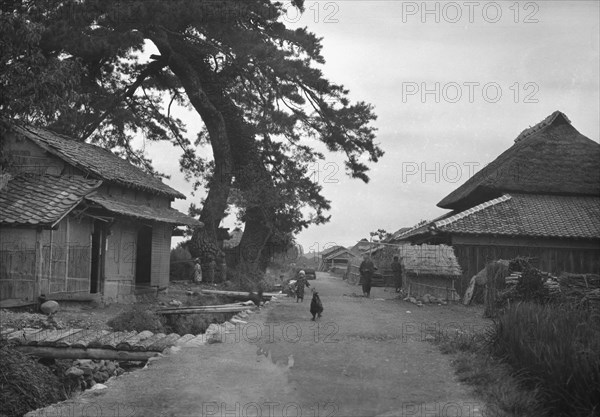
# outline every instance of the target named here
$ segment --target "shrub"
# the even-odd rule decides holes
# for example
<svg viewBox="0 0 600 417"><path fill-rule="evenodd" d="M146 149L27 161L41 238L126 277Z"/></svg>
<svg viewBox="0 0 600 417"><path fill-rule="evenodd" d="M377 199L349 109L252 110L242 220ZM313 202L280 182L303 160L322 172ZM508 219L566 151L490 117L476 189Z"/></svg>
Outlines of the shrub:
<svg viewBox="0 0 600 417"><path fill-rule="evenodd" d="M176 333L180 335L190 334L197 335L205 332L211 323L222 323L230 319L235 314L231 313L215 313L213 314L192 314L170 315L166 316L165 322L166 332L171 333Z"/></svg>
<svg viewBox="0 0 600 417"><path fill-rule="evenodd" d="M161 318L157 315L145 305L141 304L135 304L129 309L119 314L106 323L115 331L135 331L139 332L147 330L156 333L164 332L164 326Z"/></svg>
<svg viewBox="0 0 600 417"><path fill-rule="evenodd" d="M493 353L503 359L530 381L530 385L539 387L545 404L551 409L551 415L590 416L600 413L600 319L590 311L563 305L540 305L532 303L521 303L508 308L495 322L490 346Z"/></svg>
<svg viewBox="0 0 600 417"><path fill-rule="evenodd" d="M0 414L12 417L21 416L28 412L67 399L60 381L48 368L5 343L0 341L0 387L0 402L1 406Z"/></svg>

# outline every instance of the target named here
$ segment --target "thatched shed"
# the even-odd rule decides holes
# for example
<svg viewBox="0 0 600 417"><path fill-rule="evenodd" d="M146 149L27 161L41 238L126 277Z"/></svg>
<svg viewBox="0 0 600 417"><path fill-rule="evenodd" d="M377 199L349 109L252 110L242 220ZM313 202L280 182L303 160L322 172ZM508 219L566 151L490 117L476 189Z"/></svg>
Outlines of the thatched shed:
<svg viewBox="0 0 600 417"><path fill-rule="evenodd" d="M413 296L418 297L428 294L444 300L458 300L459 297L455 289L455 281L461 277L462 272L452 247L445 245L412 245L408 244L392 245L382 244L372 252L373 260L378 269L374 281L375 285L394 286L391 265L394 256L398 256L404 270L403 279L403 287ZM362 258L357 258L352 261L349 269L348 276L351 282L358 282L359 268Z"/></svg>

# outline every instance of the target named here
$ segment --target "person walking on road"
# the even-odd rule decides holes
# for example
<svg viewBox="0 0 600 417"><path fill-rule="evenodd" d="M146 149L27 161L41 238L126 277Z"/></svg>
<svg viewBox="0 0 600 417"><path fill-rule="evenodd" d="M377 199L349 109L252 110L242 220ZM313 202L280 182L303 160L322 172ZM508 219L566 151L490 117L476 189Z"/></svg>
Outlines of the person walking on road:
<svg viewBox="0 0 600 417"><path fill-rule="evenodd" d="M393 262L391 263L391 267L395 284L395 287L396 293L400 293L402 290L403 283L402 282L402 276L403 272L401 263L399 261L399 257L394 255Z"/></svg>
<svg viewBox="0 0 600 417"><path fill-rule="evenodd" d="M365 297L369 298L371 289L373 274L377 269L374 264L369 254L365 254L362 262L359 267L360 275L360 280L362 284L363 294Z"/></svg>
<svg viewBox="0 0 600 417"><path fill-rule="evenodd" d="M301 301L302 303L304 298L304 293L305 287L310 287L310 285L307 280L306 277L305 271L301 270L299 273L297 281L295 285L296 287L296 292L297 302Z"/></svg>

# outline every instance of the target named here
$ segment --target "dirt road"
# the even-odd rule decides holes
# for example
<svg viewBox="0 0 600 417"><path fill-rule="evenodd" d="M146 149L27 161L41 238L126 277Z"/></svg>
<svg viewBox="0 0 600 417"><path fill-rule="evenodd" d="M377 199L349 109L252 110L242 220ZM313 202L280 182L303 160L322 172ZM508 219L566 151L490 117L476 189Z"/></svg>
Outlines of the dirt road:
<svg viewBox="0 0 600 417"><path fill-rule="evenodd" d="M147 369L134 372L110 381L108 389L86 393L75 400L44 410L36 415L113 416L270 416L332 417L337 416L482 416L483 404L472 396L469 389L456 381L450 363L451 357L442 354L427 340L433 332L446 332L486 325L478 312L458 305L419 307L397 299L394 293L374 288L370 300L352 295L361 293L359 288L327 274L319 273L318 280L309 282L320 292L325 310L320 322L309 321L310 288L303 304L284 297L250 318L247 324L238 325L235 332L223 336L222 342L188 349L153 362Z"/></svg>

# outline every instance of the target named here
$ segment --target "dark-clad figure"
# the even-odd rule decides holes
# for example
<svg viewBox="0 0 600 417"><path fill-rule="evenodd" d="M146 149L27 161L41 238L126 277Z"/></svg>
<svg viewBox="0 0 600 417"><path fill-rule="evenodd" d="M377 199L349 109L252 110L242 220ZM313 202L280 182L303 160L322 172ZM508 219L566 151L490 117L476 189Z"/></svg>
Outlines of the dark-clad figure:
<svg viewBox="0 0 600 417"><path fill-rule="evenodd" d="M310 311L312 315L312 321L316 321L316 318L321 318L324 309L321 300L317 291L313 287L313 297L311 301L310 310Z"/></svg>
<svg viewBox="0 0 600 417"><path fill-rule="evenodd" d="M402 282L402 276L403 272L401 263L399 261L399 257L394 255L393 262L391 263L391 267L395 284L395 288L397 293L401 291L403 283Z"/></svg>
<svg viewBox="0 0 600 417"><path fill-rule="evenodd" d="M366 298L370 297L370 293L371 289L373 274L377 269L374 264L369 254L365 254L362 262L359 268L360 274L360 280L362 284L363 293Z"/></svg>

